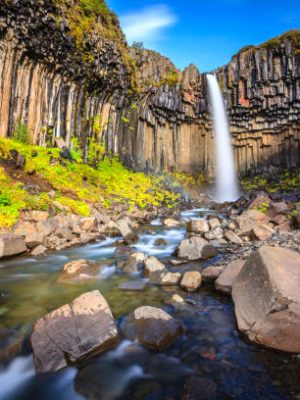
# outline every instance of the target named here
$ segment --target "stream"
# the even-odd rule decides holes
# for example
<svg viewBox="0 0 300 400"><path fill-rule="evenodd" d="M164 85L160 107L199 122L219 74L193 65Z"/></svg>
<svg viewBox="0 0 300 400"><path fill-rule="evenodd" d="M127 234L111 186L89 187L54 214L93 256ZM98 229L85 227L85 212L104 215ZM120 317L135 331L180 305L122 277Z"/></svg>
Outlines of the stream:
<svg viewBox="0 0 300 400"><path fill-rule="evenodd" d="M116 242L119 237L63 251L50 253L42 257L20 257L0 263L1 300L0 305L1 325L29 334L36 319L50 311L67 303L86 291L97 289L105 296L119 325L125 315L142 305L148 305L161 307L182 322L184 333L170 348L163 352L150 351L123 338L119 346L115 349L86 361L79 366L65 369L59 372L43 376L35 375L29 343L25 348L22 356L17 357L7 365L2 365L0 371L0 399L21 400L63 400L92 399L111 400L115 399L136 400L181 399L184 393L184 385L190 375L206 378L207 384L202 390L211 390L211 399L300 399L300 357L264 349L249 343L237 332L232 300L216 292L212 285L202 284L198 292L189 294L181 291L179 287L160 287L149 284L143 291L123 291L117 288L122 281L141 280L142 276L128 275L120 272L116 265L118 260L115 256ZM178 243L185 237L185 227L165 228L158 219L139 230L139 241L134 246L137 250L155 256L163 261L169 260ZM64 263L83 258L94 260L102 264L104 268L95 280L69 284L58 283L57 279ZM207 210L200 209L182 212L184 220L203 217ZM186 304L172 303L171 297L175 292L187 300ZM156 238L165 238L169 244L163 246L154 246ZM202 268L213 263L215 259L201 263ZM187 266L180 266L173 269L182 270Z"/></svg>

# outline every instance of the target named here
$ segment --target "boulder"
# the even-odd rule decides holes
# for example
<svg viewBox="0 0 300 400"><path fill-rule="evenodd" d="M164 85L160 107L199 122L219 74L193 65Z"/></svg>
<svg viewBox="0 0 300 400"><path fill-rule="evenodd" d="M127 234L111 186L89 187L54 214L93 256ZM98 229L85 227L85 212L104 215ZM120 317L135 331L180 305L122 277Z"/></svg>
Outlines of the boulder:
<svg viewBox="0 0 300 400"><path fill-rule="evenodd" d="M203 234L209 231L209 226L206 220L201 220L191 219L187 224L187 231L190 232L202 235Z"/></svg>
<svg viewBox="0 0 300 400"><path fill-rule="evenodd" d="M126 237L128 235L132 233L129 222L130 222L129 218L125 217L117 221L116 226L122 237Z"/></svg>
<svg viewBox="0 0 300 400"><path fill-rule="evenodd" d="M134 244L139 240L139 236L136 233L132 232L130 233L125 236L124 237L124 241L126 245L130 245Z"/></svg>
<svg viewBox="0 0 300 400"><path fill-rule="evenodd" d="M79 260L73 261L68 263L64 265L61 275L59 277L59 281L65 281L77 279L85 279L90 278L94 276L98 273L99 269L99 268L96 262L89 260L81 259Z"/></svg>
<svg viewBox="0 0 300 400"><path fill-rule="evenodd" d="M252 230L252 229L258 225L265 224L265 225L269 222L271 218L267 215L264 213L251 209L246 211L236 218L236 222L238 226L239 232L240 234L245 235L249 234Z"/></svg>
<svg viewBox="0 0 300 400"><path fill-rule="evenodd" d="M220 220L218 218L214 217L212 219L211 217L208 221L209 226L211 230L215 230L214 229L221 226Z"/></svg>
<svg viewBox="0 0 300 400"><path fill-rule="evenodd" d="M212 266L204 269L201 273L202 278L203 282L214 282L221 274L224 271L225 267L223 266L215 266L217 267Z"/></svg>
<svg viewBox="0 0 300 400"><path fill-rule="evenodd" d="M32 256L39 256L44 255L47 250L47 248L46 247L42 245L39 245L33 249L31 253Z"/></svg>
<svg viewBox="0 0 300 400"><path fill-rule="evenodd" d="M181 273L175 272L163 272L158 275L157 278L155 277L152 279L151 280L152 282L162 286L170 286L177 285L181 279Z"/></svg>
<svg viewBox="0 0 300 400"><path fill-rule="evenodd" d="M224 236L228 241L234 244L242 244L243 242L241 238L234 232L231 230L227 230L226 232L225 230Z"/></svg>
<svg viewBox="0 0 300 400"><path fill-rule="evenodd" d="M172 218L168 218L164 220L164 225L168 227L177 227L181 225L181 223L179 221Z"/></svg>
<svg viewBox="0 0 300 400"><path fill-rule="evenodd" d="M205 233L204 236L207 240L209 240L222 239L224 235L223 230L220 226L210 230L210 231Z"/></svg>
<svg viewBox="0 0 300 400"><path fill-rule="evenodd" d="M115 346L119 341L118 334L112 313L105 299L99 291L95 290L81 295L70 304L65 305L51 312L38 320L35 324L31 338L35 366L37 373L47 373L57 371L65 367L69 364L73 364L95 353L99 353L107 350Z"/></svg>
<svg viewBox="0 0 300 400"><path fill-rule="evenodd" d="M178 257L181 258L185 258L189 260L196 260L201 259L203 247L209 243L204 239L199 237L191 237L193 238L183 240L180 244L177 251L178 251Z"/></svg>
<svg viewBox="0 0 300 400"><path fill-rule="evenodd" d="M198 289L200 286L202 282L201 273L198 271L188 271L186 272L185 272L182 279L180 283L180 286L185 290L189 292L192 292Z"/></svg>
<svg viewBox="0 0 300 400"><path fill-rule="evenodd" d="M83 231L87 232L94 231L97 227L98 224L97 221L96 217L85 217L87 218L82 218L80 222L80 227Z"/></svg>
<svg viewBox="0 0 300 400"><path fill-rule="evenodd" d="M123 268L124 272L129 273L136 273L140 272L143 268L144 266L144 262L146 259L146 257L144 253L132 253L128 258Z"/></svg>
<svg viewBox="0 0 300 400"><path fill-rule="evenodd" d="M179 336L182 330L180 323L167 313L161 309L155 307L143 306L138 308L128 316L127 316L122 324L121 328L125 336L131 340L135 340L149 348L156 350L163 350L170 346Z"/></svg>
<svg viewBox="0 0 300 400"><path fill-rule="evenodd" d="M230 263L224 270L220 275L215 282L215 288L225 294L231 294L232 286L237 277L245 264L245 260L235 260Z"/></svg>
<svg viewBox="0 0 300 400"><path fill-rule="evenodd" d="M144 263L144 273L146 277L150 277L155 274L159 272L161 272L165 270L165 265L160 262L156 257L152 256L151 256L147 258Z"/></svg>
<svg viewBox="0 0 300 400"><path fill-rule="evenodd" d="M157 246L164 246L168 245L168 241L163 238L159 238L155 240L154 245Z"/></svg>
<svg viewBox="0 0 300 400"><path fill-rule="evenodd" d="M273 209L279 214L287 214L292 210L293 206L290 206L292 205L287 203L283 201L281 202L276 202L272 203L272 209Z"/></svg>
<svg viewBox="0 0 300 400"><path fill-rule="evenodd" d="M235 306L235 312L239 329L247 335L251 341L272 348L289 352L300 352L300 253L280 247L263 246L249 257L243 269L233 284L232 294Z"/></svg>
<svg viewBox="0 0 300 400"><path fill-rule="evenodd" d="M256 225L258 226L254 226L250 233L250 235L251 239L256 240L263 241L267 240L271 238L275 232L273 229L266 225Z"/></svg>
<svg viewBox="0 0 300 400"><path fill-rule="evenodd" d="M204 260L207 260L216 256L219 254L219 249L215 246L211 244L208 244L204 246L202 250L202 257L200 257Z"/></svg>
<svg viewBox="0 0 300 400"><path fill-rule="evenodd" d="M13 256L26 252L26 247L24 237L20 235L12 234L3 234L1 235L0 236L0 258Z"/></svg>

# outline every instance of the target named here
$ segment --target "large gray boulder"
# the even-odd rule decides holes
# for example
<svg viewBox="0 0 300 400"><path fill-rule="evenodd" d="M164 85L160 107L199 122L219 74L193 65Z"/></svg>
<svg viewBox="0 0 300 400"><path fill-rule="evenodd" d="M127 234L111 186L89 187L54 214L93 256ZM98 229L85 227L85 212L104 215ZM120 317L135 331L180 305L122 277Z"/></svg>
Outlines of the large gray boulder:
<svg viewBox="0 0 300 400"><path fill-rule="evenodd" d="M167 313L161 309L155 307L143 306L138 308L128 316L125 319L121 327L126 337L132 340L136 340L147 347L157 350L163 350L170 346L178 337L181 333L182 329L180 323Z"/></svg>
<svg viewBox="0 0 300 400"><path fill-rule="evenodd" d="M208 243L206 240L200 237L192 237L192 238L181 241L177 250L179 259L180 258L184 258L193 261L191 260L196 260L201 259L203 249Z"/></svg>
<svg viewBox="0 0 300 400"><path fill-rule="evenodd" d="M0 258L8 257L16 255L23 253L27 250L26 247L24 237L20 235L12 234L3 234L1 235L0 236Z"/></svg>
<svg viewBox="0 0 300 400"><path fill-rule="evenodd" d="M235 312L239 329L247 335L251 341L273 348L289 352L300 352L300 254L285 248L264 246L249 257L245 265L235 281L233 285L232 294L235 306Z"/></svg>
<svg viewBox="0 0 300 400"><path fill-rule="evenodd" d="M31 339L33 351L35 367L38 373L44 373L53 372L65 367L69 364L75 363L92 354L105 351L115 346L119 341L117 329L110 309L105 299L98 290L83 294L71 302L51 312L38 320L35 324Z"/></svg>

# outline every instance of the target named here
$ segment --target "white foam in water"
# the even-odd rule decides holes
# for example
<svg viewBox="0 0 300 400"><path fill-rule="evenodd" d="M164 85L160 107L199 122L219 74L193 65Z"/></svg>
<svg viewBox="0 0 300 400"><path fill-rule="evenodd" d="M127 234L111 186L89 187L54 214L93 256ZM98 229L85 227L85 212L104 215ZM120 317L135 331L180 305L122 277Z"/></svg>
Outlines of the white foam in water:
<svg viewBox="0 0 300 400"><path fill-rule="evenodd" d="M123 340L118 346L117 348L107 353L107 358L111 359L115 359L122 358L125 354L125 350L130 346L134 343L133 342L128 340Z"/></svg>
<svg viewBox="0 0 300 400"><path fill-rule="evenodd" d="M213 121L215 135L216 153L216 174L217 172L216 181L216 200L220 202L233 201L239 197L239 193L234 162L233 149L231 143L231 136L229 130L225 107L221 91L217 79L215 75L208 74L207 78Z"/></svg>
<svg viewBox="0 0 300 400"><path fill-rule="evenodd" d="M106 279L112 276L116 271L116 267L114 266L105 266L101 271L99 275L100 277L101 278Z"/></svg>
<svg viewBox="0 0 300 400"><path fill-rule="evenodd" d="M162 222L160 218L157 218L153 220L152 219L151 224L153 226L161 226L162 224Z"/></svg>
<svg viewBox="0 0 300 400"><path fill-rule="evenodd" d="M0 398L3 399L10 396L13 392L20 391L22 388L35 374L33 363L32 356L26 357L18 357L11 362L5 369L0 371Z"/></svg>

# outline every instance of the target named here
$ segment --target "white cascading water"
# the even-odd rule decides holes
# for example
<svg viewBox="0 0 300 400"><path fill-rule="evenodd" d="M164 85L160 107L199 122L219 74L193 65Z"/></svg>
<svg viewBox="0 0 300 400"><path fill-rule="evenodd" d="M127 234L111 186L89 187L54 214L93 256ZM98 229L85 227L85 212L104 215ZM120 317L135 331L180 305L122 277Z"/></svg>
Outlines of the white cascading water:
<svg viewBox="0 0 300 400"><path fill-rule="evenodd" d="M229 130L223 97L216 77L217 76L208 73L207 77L210 101L211 105L214 129L216 149L216 199L218 202L233 201L239 197L239 192L235 168L233 150L231 142L231 136Z"/></svg>

